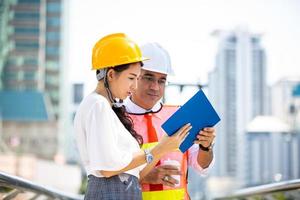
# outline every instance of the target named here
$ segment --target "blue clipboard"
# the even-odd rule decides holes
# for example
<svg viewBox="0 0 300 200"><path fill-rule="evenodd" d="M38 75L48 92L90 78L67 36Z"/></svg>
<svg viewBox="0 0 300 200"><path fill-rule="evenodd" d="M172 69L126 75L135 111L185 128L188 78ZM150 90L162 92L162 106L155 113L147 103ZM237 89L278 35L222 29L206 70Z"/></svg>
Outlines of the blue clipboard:
<svg viewBox="0 0 300 200"><path fill-rule="evenodd" d="M178 130L184 125L191 122L192 128L189 134L181 144L179 148L183 153L189 149L193 145L197 135L199 131L206 127L212 127L220 121L220 118L202 90L201 89L190 99L171 116L167 121L162 124L162 127L169 136L173 134Z"/></svg>

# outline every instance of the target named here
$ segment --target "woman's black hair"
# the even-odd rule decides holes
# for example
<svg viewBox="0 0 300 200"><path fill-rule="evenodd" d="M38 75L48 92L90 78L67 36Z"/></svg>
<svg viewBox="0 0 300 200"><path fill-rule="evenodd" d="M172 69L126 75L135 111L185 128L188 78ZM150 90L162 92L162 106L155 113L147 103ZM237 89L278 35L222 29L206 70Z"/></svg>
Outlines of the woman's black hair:
<svg viewBox="0 0 300 200"><path fill-rule="evenodd" d="M118 107L112 106L113 111L115 112L121 122L125 127L137 141L141 147L142 143L143 145L143 137L137 133L134 129L134 126L133 121L127 112L124 105L120 106L122 107ZM122 73L121 72L126 70L129 68L130 64L125 64L123 65L119 65L112 68L110 69L112 69L118 73ZM98 71L98 69L96 73L100 73Z"/></svg>
<svg viewBox="0 0 300 200"><path fill-rule="evenodd" d="M112 108L118 117L121 122L125 127L137 141L141 147L142 144L143 146L143 137L137 133L134 129L134 126L133 121L129 115L127 113L124 105L120 106L122 107L115 107L113 106Z"/></svg>

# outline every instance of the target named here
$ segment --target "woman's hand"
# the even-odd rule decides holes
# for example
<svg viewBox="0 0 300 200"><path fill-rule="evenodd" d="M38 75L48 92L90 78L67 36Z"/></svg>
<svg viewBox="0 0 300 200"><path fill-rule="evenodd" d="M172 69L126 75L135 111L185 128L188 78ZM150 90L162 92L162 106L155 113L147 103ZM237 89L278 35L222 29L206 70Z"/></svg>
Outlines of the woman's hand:
<svg viewBox="0 0 300 200"><path fill-rule="evenodd" d="M190 123L188 123L182 127L174 134L172 136L164 135L160 141L159 144L162 152L167 153L175 150L179 148L180 145L185 138L189 132L189 131L192 127Z"/></svg>

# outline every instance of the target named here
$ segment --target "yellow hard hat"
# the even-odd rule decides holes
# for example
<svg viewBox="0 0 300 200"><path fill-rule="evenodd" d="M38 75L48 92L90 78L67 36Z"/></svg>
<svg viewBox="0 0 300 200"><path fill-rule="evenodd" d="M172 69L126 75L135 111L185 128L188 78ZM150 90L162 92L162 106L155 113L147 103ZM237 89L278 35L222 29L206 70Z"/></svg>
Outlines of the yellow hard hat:
<svg viewBox="0 0 300 200"><path fill-rule="evenodd" d="M136 43L131 40L123 33L118 33L114 34L111 34L104 37L97 42L94 46L92 54L92 69L95 70L101 69L109 67L113 67L119 65L132 63L139 62L146 60L148 60L148 58L143 57L140 49Z"/></svg>

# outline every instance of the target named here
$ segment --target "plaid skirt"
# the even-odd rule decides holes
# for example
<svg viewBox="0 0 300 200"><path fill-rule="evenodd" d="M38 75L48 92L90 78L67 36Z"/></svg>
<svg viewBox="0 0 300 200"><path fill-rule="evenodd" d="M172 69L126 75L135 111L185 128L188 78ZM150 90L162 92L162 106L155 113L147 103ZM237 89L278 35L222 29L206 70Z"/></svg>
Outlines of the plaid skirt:
<svg viewBox="0 0 300 200"><path fill-rule="evenodd" d="M139 183L138 178L132 175L123 173L109 178L102 177L98 177L91 175L88 176L88 182L87 189L84 200L141 200L142 198L141 188Z"/></svg>

